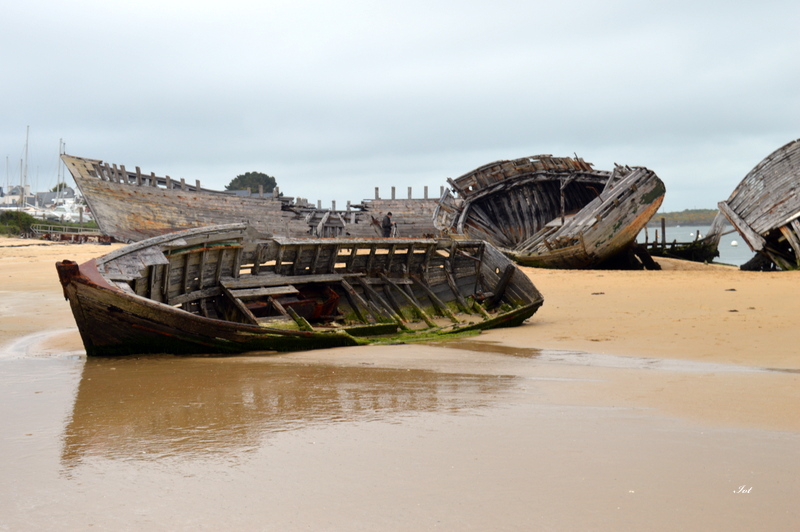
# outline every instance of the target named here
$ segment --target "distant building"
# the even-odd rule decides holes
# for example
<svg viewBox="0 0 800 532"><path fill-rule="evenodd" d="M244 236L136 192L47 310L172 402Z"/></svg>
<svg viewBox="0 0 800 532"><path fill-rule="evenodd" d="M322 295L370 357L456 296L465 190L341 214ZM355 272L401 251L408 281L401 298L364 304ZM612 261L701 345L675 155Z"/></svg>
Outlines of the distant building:
<svg viewBox="0 0 800 532"><path fill-rule="evenodd" d="M74 200L76 195L74 190L69 187L64 187L63 189L57 192L40 192L35 194L36 201L39 206L48 206L56 204L57 200Z"/></svg>

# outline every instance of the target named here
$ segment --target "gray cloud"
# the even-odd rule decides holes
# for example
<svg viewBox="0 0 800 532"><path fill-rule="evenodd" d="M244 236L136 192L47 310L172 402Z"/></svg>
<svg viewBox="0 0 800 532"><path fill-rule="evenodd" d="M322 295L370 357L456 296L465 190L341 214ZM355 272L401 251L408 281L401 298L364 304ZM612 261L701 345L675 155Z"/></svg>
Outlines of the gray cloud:
<svg viewBox="0 0 800 532"><path fill-rule="evenodd" d="M579 1L545 2L406 2L398 4L367 2L122 2L33 0L8 7L0 24L0 41L7 80L0 90L0 154L9 159L12 174L17 175L26 126L31 125L31 169L37 168L41 188L55 184L58 138L64 138L68 152L202 182L220 189L239 173L255 170L275 175L285 193L339 203L371 197L375 187L397 186L399 195L428 184L433 194L446 180L492 160L544 153L581 156L603 169L616 163L652 167L667 184L666 210L714 207L763 156L798 136L800 66L792 59L800 41L794 25L800 13L797 3Z"/></svg>

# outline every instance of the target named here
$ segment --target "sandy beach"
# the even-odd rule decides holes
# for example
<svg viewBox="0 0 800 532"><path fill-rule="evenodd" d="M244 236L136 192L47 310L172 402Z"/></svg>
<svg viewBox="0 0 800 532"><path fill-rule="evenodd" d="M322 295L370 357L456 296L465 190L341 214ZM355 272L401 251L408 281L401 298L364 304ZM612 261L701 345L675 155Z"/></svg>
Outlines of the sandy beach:
<svg viewBox="0 0 800 532"><path fill-rule="evenodd" d="M0 244L0 363L4 365L2 465L0 529L140 529L357 530L788 530L800 526L800 349L798 272L743 272L734 267L661 260L663 271L576 271L524 269L545 297L544 306L522 327L490 331L468 340L442 344L339 349L258 357L87 361L55 271L56 260L86 261L120 245L70 244L2 238Z"/></svg>

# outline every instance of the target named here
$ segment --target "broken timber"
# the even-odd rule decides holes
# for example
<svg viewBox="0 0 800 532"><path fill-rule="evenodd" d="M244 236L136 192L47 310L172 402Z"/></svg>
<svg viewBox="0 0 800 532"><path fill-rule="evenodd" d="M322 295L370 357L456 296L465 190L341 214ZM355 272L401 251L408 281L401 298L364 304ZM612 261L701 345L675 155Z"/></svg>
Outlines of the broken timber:
<svg viewBox="0 0 800 532"><path fill-rule="evenodd" d="M638 234L661 205L666 190L664 184L652 171L642 167L616 166L612 172L594 170L591 164L579 158L539 155L513 160L492 162L455 179L448 179L451 188L443 194L436 209L434 223L438 229L451 234L486 240L523 265L559 268L587 268L602 267L630 250Z"/></svg>
<svg viewBox="0 0 800 532"><path fill-rule="evenodd" d="M345 210L324 209L301 198L289 197L278 193L264 192L242 194L230 191L219 191L201 187L199 180L191 184L184 179L179 180L143 173L138 166L133 172L122 165L110 164L101 160L61 155L102 232L122 242L134 242L180 230L224 223L249 223L258 230L280 236L301 237L373 237L381 235L380 222L385 213L392 212L399 234L405 237L427 237L437 233L432 221L437 199L428 197L427 186L423 198L411 198L411 188L407 198L396 198L393 190L391 199L379 198L376 190L375 199L365 199L358 203L348 203Z"/></svg>
<svg viewBox="0 0 800 532"><path fill-rule="evenodd" d="M800 180L800 139L788 143L765 158L745 176L726 201L718 202L720 211L740 234L749 247L763 259L758 269L770 269L791 270L800 269L800 196L797 192L797 185Z"/></svg>

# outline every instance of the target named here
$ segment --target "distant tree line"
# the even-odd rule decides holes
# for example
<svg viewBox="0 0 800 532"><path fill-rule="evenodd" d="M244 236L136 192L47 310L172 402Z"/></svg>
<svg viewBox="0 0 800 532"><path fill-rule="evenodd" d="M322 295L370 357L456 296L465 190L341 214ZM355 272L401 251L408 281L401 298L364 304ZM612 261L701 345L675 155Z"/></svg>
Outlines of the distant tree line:
<svg viewBox="0 0 800 532"><path fill-rule="evenodd" d="M688 209L677 212L659 212L648 222L648 227L660 227L662 218L664 218L666 226L671 226L684 225L688 226L697 225L711 225L719 210L711 209Z"/></svg>
<svg viewBox="0 0 800 532"><path fill-rule="evenodd" d="M0 214L0 233L9 236L18 236L24 233L29 233L31 229L31 225L38 221L28 214L17 210L8 210Z"/></svg>
<svg viewBox="0 0 800 532"><path fill-rule="evenodd" d="M235 178L225 187L227 191L244 190L248 189L252 192L258 192L259 185L263 186L263 192L272 192L277 185L275 178L264 173L260 172L247 172L244 174L240 174Z"/></svg>

